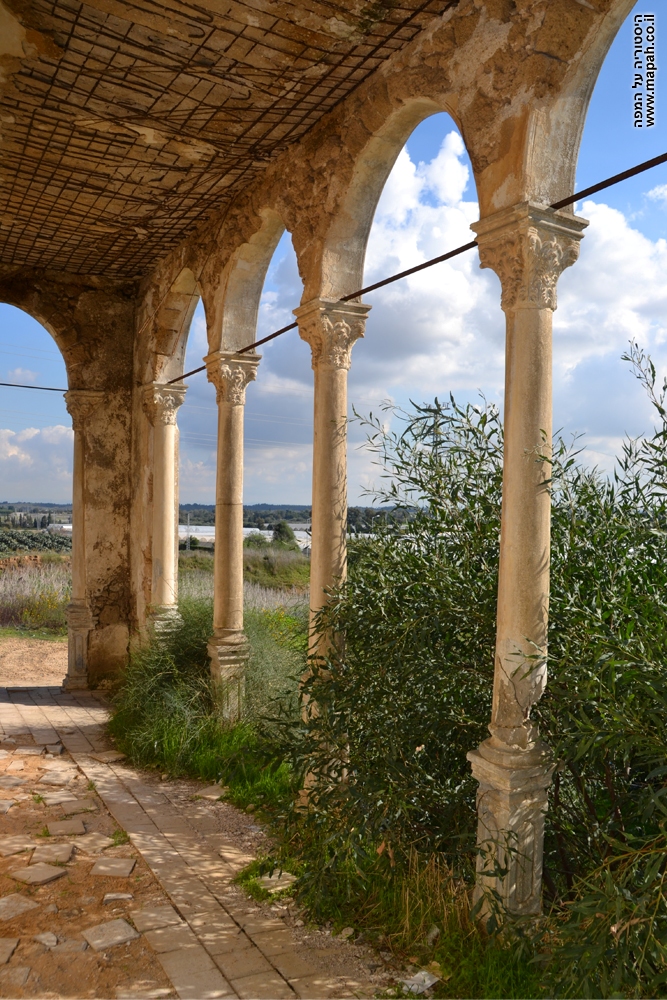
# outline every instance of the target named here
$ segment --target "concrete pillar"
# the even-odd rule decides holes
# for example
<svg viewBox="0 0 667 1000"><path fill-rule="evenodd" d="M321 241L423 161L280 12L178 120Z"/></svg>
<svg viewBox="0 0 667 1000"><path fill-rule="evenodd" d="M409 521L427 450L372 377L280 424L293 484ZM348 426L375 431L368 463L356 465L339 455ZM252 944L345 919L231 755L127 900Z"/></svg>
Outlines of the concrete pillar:
<svg viewBox="0 0 667 1000"><path fill-rule="evenodd" d="M546 685L550 544L550 462L552 427L552 319L556 304L556 284L561 272L577 260L584 219L523 203L475 223L482 267L490 267L498 274L502 287L502 307L506 315L506 360L503 491L493 701L490 737L468 756L478 788L478 896L486 894L485 910L494 897L510 915L532 915L540 912L544 819L553 765L548 751L530 718L531 708L540 698Z"/></svg>
<svg viewBox="0 0 667 1000"><path fill-rule="evenodd" d="M168 385L153 383L144 388L144 408L153 427L153 484L151 617L157 629L167 628L177 620L178 584L178 443L177 410L184 400L186 389L184 385Z"/></svg>
<svg viewBox="0 0 667 1000"><path fill-rule="evenodd" d="M72 595L66 611L68 624L68 671L62 687L67 690L79 690L88 688L89 648L89 636L96 624L91 610L87 585L86 506L87 495L86 486L87 457L86 452L86 420L104 399L104 393L98 390L72 389L65 393L66 405L72 419L74 436L73 459L72 524Z"/></svg>
<svg viewBox="0 0 667 1000"><path fill-rule="evenodd" d="M346 303L316 299L294 310L300 335L311 347L314 376L314 415L310 605L311 621L326 602L326 591L343 582L346 576L347 476L347 375L351 362L351 351L355 341L364 335L365 323L370 306L359 303ZM310 652L324 654L328 638L313 635Z"/></svg>
<svg viewBox="0 0 667 1000"><path fill-rule="evenodd" d="M219 710L227 721L234 722L241 717L243 710L246 668L248 659L248 643L243 628L243 445L245 390L249 382L255 380L260 357L256 355L240 355L218 351L206 356L207 376L216 388L218 415L214 583L214 633L208 645L212 677L217 690Z"/></svg>

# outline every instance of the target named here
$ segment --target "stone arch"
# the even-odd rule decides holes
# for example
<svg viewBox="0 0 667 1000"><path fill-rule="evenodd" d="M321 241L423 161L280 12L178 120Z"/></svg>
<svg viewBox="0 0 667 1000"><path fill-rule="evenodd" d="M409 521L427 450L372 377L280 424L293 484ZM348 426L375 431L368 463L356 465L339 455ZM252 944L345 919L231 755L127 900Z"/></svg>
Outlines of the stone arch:
<svg viewBox="0 0 667 1000"><path fill-rule="evenodd" d="M324 240L319 287L313 287L309 281L305 286L303 302L318 297L336 300L362 286L366 248L375 213L382 191L398 155L413 131L427 117L443 112L450 115L455 125L460 125L452 109L428 97L419 97L408 102L391 114L365 145L357 158L346 194L342 200Z"/></svg>
<svg viewBox="0 0 667 1000"><path fill-rule="evenodd" d="M507 207L523 202L547 205L573 194L579 149L591 96L606 55L618 31L637 0L613 0L605 16L596 21L585 42L574 56L564 51L562 55L570 61L570 66L558 87L551 91L541 100L535 100L533 95L517 108L515 114L501 131L498 155L490 163L471 152L479 195L481 218ZM564 35L559 41L564 50L568 44Z"/></svg>
<svg viewBox="0 0 667 1000"><path fill-rule="evenodd" d="M197 278L190 267L185 266L180 270L157 309L152 320L152 326L155 338L152 351L150 381L163 382L176 378L183 373L185 354L190 327L201 293L201 289Z"/></svg>
<svg viewBox="0 0 667 1000"><path fill-rule="evenodd" d="M276 247L285 229L284 221L275 210L266 208L257 212L263 224L230 255L214 293L204 286L203 297L206 309L209 349L210 353L221 350L226 352L235 351L255 341L259 305L267 270Z"/></svg>

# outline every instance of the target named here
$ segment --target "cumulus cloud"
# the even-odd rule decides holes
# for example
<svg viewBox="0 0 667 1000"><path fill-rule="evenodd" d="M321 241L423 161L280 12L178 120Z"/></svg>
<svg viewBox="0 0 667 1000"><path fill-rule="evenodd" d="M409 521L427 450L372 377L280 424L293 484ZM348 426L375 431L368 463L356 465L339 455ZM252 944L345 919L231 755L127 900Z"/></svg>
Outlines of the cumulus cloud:
<svg viewBox="0 0 667 1000"><path fill-rule="evenodd" d="M61 425L40 428L29 427L19 431L0 429L0 476L2 499L15 499L71 502L71 479L73 436L72 428Z"/></svg>
<svg viewBox="0 0 667 1000"><path fill-rule="evenodd" d="M653 200L660 201L667 205L667 184L662 184L655 187L648 192L647 191L647 196Z"/></svg>
<svg viewBox="0 0 667 1000"><path fill-rule="evenodd" d="M554 318L554 423L567 433L584 432L588 460L609 469L625 433L641 434L651 427L651 410L636 381L620 358L632 337L651 352L661 374L667 370L667 241L649 239L635 227L637 221L602 203L587 200L579 212L591 221L582 242L579 262L564 272L558 285L559 307ZM349 382L350 405L365 414L388 398L404 405L454 393L462 400L474 398L479 390L502 404L504 373L504 317L500 309L500 282L492 271L482 270L475 250L368 295L371 309L364 340L355 344ZM413 163L406 148L400 153L377 208L367 252L365 284L471 241L470 223L479 218L461 136L452 130L444 139L436 156L427 163ZM245 493L247 502L310 502L312 431L312 375L309 350L295 331L264 347L257 383L247 388ZM259 337L289 322L303 291L289 239L285 237L275 254L260 308ZM189 389L189 400L201 408L181 411L193 435L206 434L195 460L210 463L214 458L215 410L213 390L202 381ZM361 492L378 479L357 424L350 425L350 502L365 502ZM201 326L195 326L194 340L201 352L192 358L193 367L206 349ZM667 201L667 184L649 191L650 198ZM187 476L181 476L182 495L188 494Z"/></svg>

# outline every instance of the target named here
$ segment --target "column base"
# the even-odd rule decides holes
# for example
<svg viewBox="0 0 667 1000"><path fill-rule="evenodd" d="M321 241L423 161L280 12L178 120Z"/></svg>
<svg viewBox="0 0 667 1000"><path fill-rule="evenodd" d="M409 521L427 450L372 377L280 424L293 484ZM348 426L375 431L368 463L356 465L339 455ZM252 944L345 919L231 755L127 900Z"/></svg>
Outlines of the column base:
<svg viewBox="0 0 667 1000"><path fill-rule="evenodd" d="M211 674L216 705L219 712L226 722L233 724L242 718L244 708L246 671L249 657L249 646L247 638L242 631L221 636L213 636L208 644L208 651L211 661Z"/></svg>
<svg viewBox="0 0 667 1000"><path fill-rule="evenodd" d="M81 690L89 689L88 676L88 640L95 623L87 603L81 600L74 600L67 606L66 611L68 626L68 671L62 686L64 691Z"/></svg>
<svg viewBox="0 0 667 1000"><path fill-rule="evenodd" d="M477 797L478 826L477 841L477 883L473 899L476 903L481 900L481 916L533 916L540 914L544 829L544 820L547 807L547 793L554 767L547 745L540 743L528 750L518 751L502 748L492 737L467 754L474 778L479 782Z"/></svg>
<svg viewBox="0 0 667 1000"><path fill-rule="evenodd" d="M149 617L156 635L159 637L167 636L182 624L182 618L176 606L172 605L165 606L156 606L151 609Z"/></svg>

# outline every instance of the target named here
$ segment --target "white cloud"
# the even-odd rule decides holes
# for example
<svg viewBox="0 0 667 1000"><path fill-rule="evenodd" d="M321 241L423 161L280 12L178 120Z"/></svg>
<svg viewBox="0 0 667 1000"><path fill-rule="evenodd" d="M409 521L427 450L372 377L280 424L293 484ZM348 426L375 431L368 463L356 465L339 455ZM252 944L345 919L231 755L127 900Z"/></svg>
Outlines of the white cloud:
<svg viewBox="0 0 667 1000"><path fill-rule="evenodd" d="M8 371L8 378L12 381L22 383L34 383L38 377L38 373L30 370L19 367L15 368L15 369Z"/></svg>
<svg viewBox="0 0 667 1000"><path fill-rule="evenodd" d="M667 241L647 239L621 211L589 200L580 213L591 220L582 242L580 261L564 272L559 283L559 307L554 318L554 378L555 426L587 433L588 461L610 467L624 433L637 434L651 427L651 410L636 381L620 358L632 337L650 351L661 374L667 371ZM368 296L372 307L364 339L355 344L349 382L350 403L363 413L378 411L380 401L390 397L403 404L446 396L452 390L460 399L472 399L480 388L489 398L502 402L504 375L504 317L500 309L500 282L490 270L480 270L476 250L407 278ZM400 153L380 201L367 248L366 284L471 241L470 223L478 219L478 205L465 190L470 178L461 137L451 131L430 163L414 164L405 149ZM247 502L309 502L311 481L312 379L309 350L295 331L264 347L257 381L247 390L245 495ZM285 240L276 253L260 308L260 337L289 322L302 290L291 245ZM379 479L368 452L357 449L365 434L353 423L350 428L349 483L350 503L364 502L362 489ZM209 415L200 412L198 427L214 434L215 410L211 392L208 397ZM192 495L185 475L180 484L186 499L204 499ZM212 463L213 451L196 459ZM656 200L663 197L660 186L651 193ZM203 387L189 390L203 399Z"/></svg>
<svg viewBox="0 0 667 1000"><path fill-rule="evenodd" d="M73 435L71 428L60 425L41 428L26 428L20 431L0 429L0 476L2 499L71 502L71 474Z"/></svg>
<svg viewBox="0 0 667 1000"><path fill-rule="evenodd" d="M647 196L652 199L657 201L661 201L667 205L667 184L663 184L655 187L648 192L647 191Z"/></svg>

